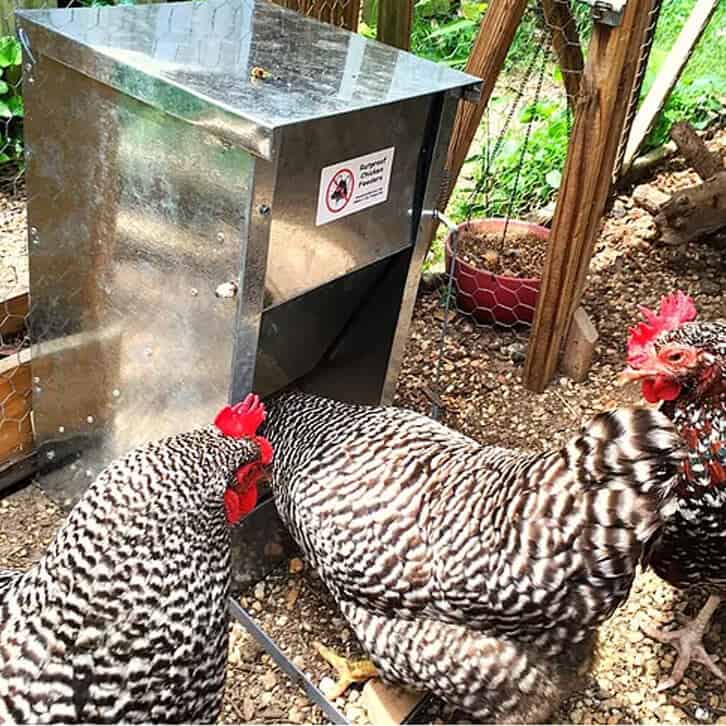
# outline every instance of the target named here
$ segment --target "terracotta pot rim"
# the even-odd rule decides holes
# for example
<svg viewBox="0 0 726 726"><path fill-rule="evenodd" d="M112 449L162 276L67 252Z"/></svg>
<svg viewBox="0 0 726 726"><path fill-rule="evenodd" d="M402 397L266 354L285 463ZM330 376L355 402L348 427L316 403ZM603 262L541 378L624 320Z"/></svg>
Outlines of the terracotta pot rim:
<svg viewBox="0 0 726 726"><path fill-rule="evenodd" d="M477 267L463 260L457 254L456 259L458 269L466 270L468 274L487 274L499 280L514 282L523 285L530 283L541 283L541 277L534 277L526 278L516 277L494 273L485 268ZM494 217L490 218L475 218L461 223L457 225L457 230L461 231L470 225L485 223L494 224L502 228L507 220L502 217ZM542 235L550 235L550 230L544 226L514 218L509 220L509 225L515 225L519 227L526 227L533 231L535 230ZM451 258L452 252L450 244L451 238L451 232L449 232L445 239L445 248L447 260Z"/></svg>

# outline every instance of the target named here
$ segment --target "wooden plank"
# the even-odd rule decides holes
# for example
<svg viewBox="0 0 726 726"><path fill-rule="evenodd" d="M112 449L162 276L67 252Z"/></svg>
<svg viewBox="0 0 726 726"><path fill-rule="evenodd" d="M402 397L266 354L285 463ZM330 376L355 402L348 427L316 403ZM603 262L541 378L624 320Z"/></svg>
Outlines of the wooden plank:
<svg viewBox="0 0 726 726"><path fill-rule="evenodd" d="M541 392L554 375L562 347L575 311L579 305L594 244L611 184L612 172L633 86L653 0L627 0L620 26L595 25L581 82L574 123L554 219L528 351L523 381L530 389Z"/></svg>
<svg viewBox="0 0 726 726"><path fill-rule="evenodd" d="M569 0L540 0L545 19L552 36L552 43L563 78L568 103L572 109L579 91L580 80L584 66L584 60L578 32L575 20L571 13Z"/></svg>
<svg viewBox="0 0 726 726"><path fill-rule="evenodd" d="M371 723L380 726L396 726L402 723L424 697L424 694L409 691L399 687L388 686L378 679L366 681L361 696L361 702L367 713Z"/></svg>
<svg viewBox="0 0 726 726"><path fill-rule="evenodd" d="M11 460L29 454L33 447L33 438L31 418L32 400L32 388L31 369L29 361L18 364L17 355L0 361L0 468Z"/></svg>
<svg viewBox="0 0 726 726"><path fill-rule="evenodd" d="M23 293L0 303L0 338L4 339L8 336L14 335L22 331L25 326L25 317L28 311L29 298L27 293Z"/></svg>
<svg viewBox="0 0 726 726"><path fill-rule="evenodd" d="M684 121L673 126L670 133L671 138L676 144L679 151L686 161L696 172L702 180L707 180L725 169L719 155L709 151L704 142L689 123Z"/></svg>
<svg viewBox="0 0 726 726"><path fill-rule="evenodd" d="M627 173L637 153L652 128L657 117L677 82L696 44L700 38L716 8L719 0L698 0L668 55L664 61L658 76L637 113L628 139L621 169L622 174Z"/></svg>
<svg viewBox="0 0 726 726"><path fill-rule="evenodd" d="M414 0L378 0L377 40L403 50L409 50L410 46L414 7Z"/></svg>
<svg viewBox="0 0 726 726"><path fill-rule="evenodd" d="M478 103L460 103L452 133L446 165L447 183L440 200L439 209L445 209L469 150L515 34L527 5L527 0L492 0L483 18L466 68L466 72L483 79L481 98Z"/></svg>
<svg viewBox="0 0 726 726"><path fill-rule="evenodd" d="M581 382L585 380L590 369L598 336L596 328L584 309L580 306L575 313L565 345L562 362L563 370L568 377L577 382Z"/></svg>

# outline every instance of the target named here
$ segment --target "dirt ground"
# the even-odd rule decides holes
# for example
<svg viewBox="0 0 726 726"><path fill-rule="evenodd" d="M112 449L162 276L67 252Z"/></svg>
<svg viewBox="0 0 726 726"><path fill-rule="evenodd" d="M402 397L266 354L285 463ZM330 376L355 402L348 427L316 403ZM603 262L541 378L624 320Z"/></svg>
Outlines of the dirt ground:
<svg viewBox="0 0 726 726"><path fill-rule="evenodd" d="M618 386L615 379L623 364L628 327L637 319L639 304L656 305L661 295L680 288L694 296L702 318L726 318L726 233L677 251L658 247L651 217L625 196L617 199L601 231L584 304L601 335L588 381L578 384L558 376L543 395L533 395L520 385L527 333L479 327L460 315L453 318L442 362L444 422L484 443L538 450L557 446L592 413L639 399L638 390ZM599 659L582 690L569 695L552 721L562 723L726 723L726 686L695 664L680 686L664 694L654 694L655 684L669 673L674 661L674 651L643 636L640 625L649 622L667 626L694 614L704 601L704 593L679 593L650 574L639 575L629 600L599 632ZM332 673L316 654L311 643L317 639L349 655L361 652L347 627L316 577L295 560L280 568L240 599L295 663L325 688ZM324 717L237 625L233 626L223 722L320 722ZM34 486L0 500L0 567L24 568L39 557L64 515ZM441 290L420 293L395 403L427 413L431 404L426 392L432 384L443 314ZM696 180L676 158L648 182L667 192ZM0 194L0 216L10 212L2 228L22 237L24 199ZM718 613L706 639L707 650L726 659L726 607ZM358 687L336 703L349 720L366 723ZM437 722L466 722L435 703L427 714ZM12 289L7 263L22 270L22 260L0 257L0 281ZM726 132L720 132L709 146L726 151ZM23 241L16 243L24 256Z"/></svg>

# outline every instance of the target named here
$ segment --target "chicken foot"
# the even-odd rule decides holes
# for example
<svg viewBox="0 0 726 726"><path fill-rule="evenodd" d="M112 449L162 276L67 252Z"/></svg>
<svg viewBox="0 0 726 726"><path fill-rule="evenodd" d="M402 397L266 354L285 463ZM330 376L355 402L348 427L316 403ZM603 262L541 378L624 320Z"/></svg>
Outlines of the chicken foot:
<svg viewBox="0 0 726 726"><path fill-rule="evenodd" d="M341 656L319 642L312 643L320 656L336 670L338 677L336 684L325 694L328 699L333 700L341 696L353 683L365 681L380 676L372 661L366 659L350 660Z"/></svg>
<svg viewBox="0 0 726 726"><path fill-rule="evenodd" d="M703 636L713 616L721 601L721 597L717 595L711 595L695 619L682 628L671 631L663 631L647 625L642 628L646 635L660 642L672 645L678 651L678 657L670 677L658 684L656 691L660 692L673 687L681 681L691 661L702 664L713 674L722 680L726 680L726 675L716 664L717 657L711 656L706 652L703 643Z"/></svg>

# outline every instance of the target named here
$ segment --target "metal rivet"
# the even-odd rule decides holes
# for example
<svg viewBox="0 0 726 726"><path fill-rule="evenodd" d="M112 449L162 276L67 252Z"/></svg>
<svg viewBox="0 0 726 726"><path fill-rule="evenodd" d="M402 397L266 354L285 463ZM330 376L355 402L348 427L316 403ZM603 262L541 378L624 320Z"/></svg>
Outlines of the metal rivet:
<svg viewBox="0 0 726 726"><path fill-rule="evenodd" d="M86 420L87 420L87 423L92 424L94 421L94 417L89 415Z"/></svg>
<svg viewBox="0 0 726 726"><path fill-rule="evenodd" d="M191 288L191 295L194 297L198 296L199 292L200 291L196 288Z"/></svg>
<svg viewBox="0 0 726 726"><path fill-rule="evenodd" d="M42 388L40 386L36 386L34 389L34 393L39 394L43 393L42 392Z"/></svg>
<svg viewBox="0 0 726 726"><path fill-rule="evenodd" d="M30 229L30 231L31 235L35 237L38 235L38 231L37 227L33 226Z"/></svg>
<svg viewBox="0 0 726 726"><path fill-rule="evenodd" d="M271 210L270 209L269 205L265 204L261 204L258 210L261 215L265 216L269 214Z"/></svg>
<svg viewBox="0 0 726 726"><path fill-rule="evenodd" d="M221 243L225 241L225 237L224 233L220 231L220 232L217 233L216 238L219 243Z"/></svg>
<svg viewBox="0 0 726 726"><path fill-rule="evenodd" d="M46 453L47 459L52 460L55 458L55 452L51 450Z"/></svg>
<svg viewBox="0 0 726 726"><path fill-rule="evenodd" d="M112 393L113 397L118 398L121 394L120 390L118 389L113 389Z"/></svg>
<svg viewBox="0 0 726 726"><path fill-rule="evenodd" d="M58 429L59 433L64 433L65 431L65 430L64 426L59 426Z"/></svg>
<svg viewBox="0 0 726 726"><path fill-rule="evenodd" d="M220 284L215 290L215 295L219 298L232 298L236 296L238 290L238 286L236 282L232 281Z"/></svg>
<svg viewBox="0 0 726 726"><path fill-rule="evenodd" d="M33 378L33 382L36 384L40 383L40 378L38 376L34 376Z"/></svg>
<svg viewBox="0 0 726 726"><path fill-rule="evenodd" d="M151 357L153 355L153 351L150 347L146 347L144 351L144 355L147 357Z"/></svg>
<svg viewBox="0 0 726 726"><path fill-rule="evenodd" d="M31 72L33 67L32 64L28 62L28 63L25 64L24 68L26 72Z"/></svg>

